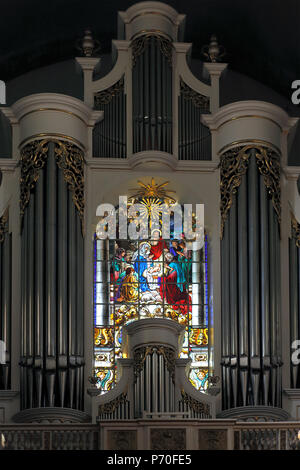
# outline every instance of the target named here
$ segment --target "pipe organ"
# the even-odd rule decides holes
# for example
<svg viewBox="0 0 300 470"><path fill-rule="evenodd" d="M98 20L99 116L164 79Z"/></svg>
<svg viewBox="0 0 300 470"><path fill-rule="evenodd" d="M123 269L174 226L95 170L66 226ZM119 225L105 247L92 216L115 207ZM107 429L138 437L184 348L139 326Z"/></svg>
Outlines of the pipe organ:
<svg viewBox="0 0 300 470"><path fill-rule="evenodd" d="M290 340L291 344L290 359L290 382L291 388L295 389L299 388L300 381L299 366L295 360L293 360L293 353L297 351L298 345L300 329L300 319L299 315L300 301L300 225L292 213L291 222L291 236L289 239L289 272L290 294ZM296 354L296 359L298 358L298 354Z"/></svg>
<svg viewBox="0 0 300 470"><path fill-rule="evenodd" d="M132 63L133 115L133 153L145 150L157 150L172 153L172 121L173 117L172 112L172 45L170 41L161 36L149 32L147 35L141 35L131 43L132 53Z"/></svg>
<svg viewBox="0 0 300 470"><path fill-rule="evenodd" d="M221 244L222 262L222 346L223 392L224 408L252 405L263 405L281 406L281 369L282 363L280 351L280 222L281 218L280 207L280 169L279 156L273 151L249 146L237 147L221 155L222 240ZM272 179L265 177L267 167L273 167ZM231 178L236 171L236 179Z"/></svg>
<svg viewBox="0 0 300 470"><path fill-rule="evenodd" d="M93 155L96 157L107 157L126 158L126 100L124 92L124 76L118 82L107 90L97 93L94 98L95 102L95 109L104 111L104 119L99 123L97 123L93 130Z"/></svg>
<svg viewBox="0 0 300 470"><path fill-rule="evenodd" d="M10 420L32 422L45 414L81 421L141 419L146 416L174 415L179 419L243 418L247 416L286 416L282 408L294 415L300 399L299 365L294 362L291 344L299 339L300 271L299 243L300 199L296 181L300 171L288 166L288 151L297 120L276 104L247 98L220 106L221 76L227 66L216 54L202 64L209 79L196 78L188 64L192 44L183 42L184 16L162 2L141 2L119 13L118 39L112 42L115 59L110 70L105 76L95 74L101 67L101 57L96 57L94 43L89 33L84 56L75 58L83 77L83 85L77 97L47 91L24 96L10 106L0 108L11 125L4 148L11 147L9 158L0 154L0 168L3 173L0 194L0 340L5 342L5 364L0 364L0 409L9 392L15 392L8 414ZM145 186L154 175L163 194L168 183L180 205L202 203L205 207L205 235L209 254L195 250L189 258L183 237L163 243L159 236L142 251L133 244L119 248L117 241L97 240L97 206L105 202L116 208L122 195L130 196L136 181ZM97 360L105 377L111 374L114 386L100 394L94 383L96 340L98 341ZM126 293L123 284L128 275L137 285L143 277L144 291ZM188 379L191 358L195 366L194 382L208 385L196 389ZM123 317L116 320L116 305L122 301ZM145 272L154 266L154 258L163 270ZM94 315L99 321L97 336L94 340ZM115 279L112 267L114 262L121 268ZM155 317L157 311L155 302L160 304L161 318ZM165 198L148 197L159 205ZM102 266L97 275L97 260Z"/></svg>
<svg viewBox="0 0 300 470"><path fill-rule="evenodd" d="M21 195L22 233L21 237L22 249L22 317L21 394L21 405L22 409L46 406L65 406L78 409L83 409L83 344L81 332L83 325L83 294L81 281L83 274L83 228L82 224L83 208L82 201L83 155L79 148L71 144L53 140L44 140L31 142L23 147L21 155ZM36 168L35 174L30 174L31 164Z"/></svg>
<svg viewBox="0 0 300 470"><path fill-rule="evenodd" d="M9 390L11 387L11 322L12 290L12 236L9 230L9 212L7 209L1 218L0 216L0 303L1 307L0 312L0 337L1 343L0 348L0 354L1 358L0 365L0 390Z"/></svg>

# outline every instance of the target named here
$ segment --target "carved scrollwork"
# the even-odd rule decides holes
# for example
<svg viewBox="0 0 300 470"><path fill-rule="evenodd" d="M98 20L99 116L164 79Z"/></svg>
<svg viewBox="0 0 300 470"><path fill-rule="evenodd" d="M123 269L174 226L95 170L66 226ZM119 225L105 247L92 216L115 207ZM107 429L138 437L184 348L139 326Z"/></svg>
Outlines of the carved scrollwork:
<svg viewBox="0 0 300 470"><path fill-rule="evenodd" d="M21 168L20 191L20 203L21 225L24 216L25 210L29 203L30 199L30 194L34 189L39 177L39 171L43 169L47 160L50 141L54 143L55 160L59 168L63 171L64 177L69 189L72 193L72 198L80 218L83 227L84 207L84 158L82 150L70 142L65 142L52 139L45 139L31 142L24 147L21 152Z"/></svg>
<svg viewBox="0 0 300 470"><path fill-rule="evenodd" d="M5 236L8 231L8 210L6 210L2 216L0 218L0 243L3 243L5 239Z"/></svg>
<svg viewBox="0 0 300 470"><path fill-rule="evenodd" d="M136 64L137 58L143 53L149 42L150 38L155 38L156 41L160 48L161 53L167 58L168 63L171 68L172 66L172 55L173 47L171 41L157 34L149 33L144 35L140 36L132 41L131 45L132 49L132 66L134 67Z"/></svg>
<svg viewBox="0 0 300 470"><path fill-rule="evenodd" d="M124 77L121 78L121 79L109 88L100 92L96 93L94 97L94 105L95 109L101 109L102 106L110 103L112 99L124 90Z"/></svg>
<svg viewBox="0 0 300 470"><path fill-rule="evenodd" d="M69 189L72 193L72 199L73 201L81 221L82 227L82 231L83 233L84 211L84 158L82 150L76 146L68 142L55 141L55 157L58 167L63 171L64 177Z"/></svg>
<svg viewBox="0 0 300 470"><path fill-rule="evenodd" d="M134 375L136 380L138 376L142 370L147 356L156 353L163 356L165 360L167 368L173 380L174 380L175 370L176 355L174 350L165 346L161 345L150 345L139 348L134 351Z"/></svg>
<svg viewBox="0 0 300 470"><path fill-rule="evenodd" d="M221 196L221 202L220 206L221 212L221 240L223 237L224 231L224 227L228 212L232 205L233 201L233 197L241 183L243 175L247 172L250 155L246 152L252 147L247 146L245 147L238 147L231 149L222 155L220 161L220 174L221 180L220 184Z"/></svg>
<svg viewBox="0 0 300 470"><path fill-rule="evenodd" d="M105 403L101 405L99 405L99 415L108 414L113 413L122 403L126 403L127 399L127 394L125 393L123 393L121 394L113 400L107 403Z"/></svg>
<svg viewBox="0 0 300 470"><path fill-rule="evenodd" d="M203 95L195 91L187 85L181 80L180 83L180 92L184 99L187 100L191 100L193 105L198 108L200 108L204 111L209 111L209 104L210 102L209 97Z"/></svg>
<svg viewBox="0 0 300 470"><path fill-rule="evenodd" d="M295 241L297 247L300 248L300 225L293 214L291 214L291 233L292 237Z"/></svg>
<svg viewBox="0 0 300 470"><path fill-rule="evenodd" d="M193 398L189 395L183 390L181 392L182 398L182 402L188 405L188 407L196 413L199 414L203 414L210 418L211 418L211 416L210 405L208 404L203 403Z"/></svg>
<svg viewBox="0 0 300 470"><path fill-rule="evenodd" d="M271 199L279 224L281 223L281 205L280 176L280 163L279 156L271 149L258 146L249 145L242 147L236 147L224 153L221 157L220 161L221 181L220 185L221 195L221 239L223 238L224 230L224 226L227 216L229 210L232 205L233 197L241 183L243 175L247 173L250 155L249 151L252 149L256 150L255 156L258 169L263 178L267 191Z"/></svg>
<svg viewBox="0 0 300 470"><path fill-rule="evenodd" d="M21 168L20 191L20 206L21 224L23 219L26 207L28 206L30 199L30 192L34 189L39 177L39 172L44 166L46 162L48 154L48 148L49 140L32 141L24 147L21 152Z"/></svg>
<svg viewBox="0 0 300 470"><path fill-rule="evenodd" d="M271 149L258 146L256 156L257 165L261 175L263 176L265 186L270 197L278 220L279 226L281 222L281 202L280 179L280 160L278 155Z"/></svg>

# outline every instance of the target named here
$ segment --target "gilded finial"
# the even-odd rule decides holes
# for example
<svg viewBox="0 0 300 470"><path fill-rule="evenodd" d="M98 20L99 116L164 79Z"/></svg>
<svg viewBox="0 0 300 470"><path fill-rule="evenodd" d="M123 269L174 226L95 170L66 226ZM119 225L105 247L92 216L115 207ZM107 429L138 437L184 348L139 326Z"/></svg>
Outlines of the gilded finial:
<svg viewBox="0 0 300 470"><path fill-rule="evenodd" d="M82 53L85 57L91 57L100 49L100 45L99 41L95 40L92 35L92 33L90 29L86 29L85 32L84 37L78 43L77 47Z"/></svg>
<svg viewBox="0 0 300 470"><path fill-rule="evenodd" d="M221 45L218 43L216 35L212 34L209 45L206 45L202 47L201 52L206 59L211 62L219 62L225 54L225 48Z"/></svg>

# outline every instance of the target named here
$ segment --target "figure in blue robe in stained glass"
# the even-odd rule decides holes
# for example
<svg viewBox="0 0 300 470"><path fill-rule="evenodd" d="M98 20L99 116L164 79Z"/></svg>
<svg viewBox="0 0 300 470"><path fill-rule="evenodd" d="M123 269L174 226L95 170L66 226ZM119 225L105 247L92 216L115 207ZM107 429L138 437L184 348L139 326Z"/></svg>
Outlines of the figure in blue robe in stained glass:
<svg viewBox="0 0 300 470"><path fill-rule="evenodd" d="M144 292L149 290L149 288L146 277L144 277L144 274L150 264L148 260L148 256L150 252L150 247L149 243L145 242L140 245L140 249L138 253L136 253L134 264L133 264L135 272L138 274L139 286L141 292Z"/></svg>

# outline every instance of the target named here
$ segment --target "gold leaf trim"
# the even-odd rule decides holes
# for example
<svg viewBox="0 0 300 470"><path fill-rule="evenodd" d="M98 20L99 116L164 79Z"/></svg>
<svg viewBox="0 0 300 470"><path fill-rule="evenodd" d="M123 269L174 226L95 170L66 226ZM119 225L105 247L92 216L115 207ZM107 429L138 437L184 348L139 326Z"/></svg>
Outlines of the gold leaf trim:
<svg viewBox="0 0 300 470"><path fill-rule="evenodd" d="M209 97L203 95L197 92L191 88L181 80L180 81L180 92L184 99L187 100L191 100L193 105L198 108L202 108L204 112L205 111L209 111L209 104L210 102Z"/></svg>
<svg viewBox="0 0 300 470"><path fill-rule="evenodd" d="M30 194L34 189L39 177L39 170L43 169L47 159L48 153L48 149L49 139L46 140L32 141L21 150L21 167L20 190L20 204L21 226L23 221L25 210L29 203L30 199Z"/></svg>
<svg viewBox="0 0 300 470"><path fill-rule="evenodd" d="M291 214L291 235L293 240L294 238L297 247L300 248L300 225L293 214Z"/></svg>
<svg viewBox="0 0 300 470"><path fill-rule="evenodd" d="M82 229L82 233L84 233L84 158L82 150L70 143L57 141L56 140L54 149L56 162L58 166L63 172L65 181L68 185L69 190L72 192L72 199L73 201L81 221Z"/></svg>
<svg viewBox="0 0 300 470"><path fill-rule="evenodd" d="M44 168L46 162L48 157L49 143L53 142L55 146L54 149L55 159L58 166L63 172L65 181L68 185L68 189L72 192L72 198L81 221L83 234L84 210L84 160L83 151L78 147L70 142L53 139L46 139L29 142L21 151L21 167L20 190L20 204L21 226L22 226L25 210L29 203L31 193L34 189L39 177L39 171Z"/></svg>
<svg viewBox="0 0 300 470"><path fill-rule="evenodd" d="M210 406L207 404L202 403L188 395L183 389L181 392L182 398L182 402L188 405L189 408L196 413L199 413L207 415L209 417L211 417Z"/></svg>
<svg viewBox="0 0 300 470"><path fill-rule="evenodd" d="M268 193L271 198L274 209L277 216L278 222L280 226L281 222L281 192L280 185L281 169L279 156L271 149L262 147L257 147L256 159L257 165L260 173L263 177L266 188Z"/></svg>
<svg viewBox="0 0 300 470"><path fill-rule="evenodd" d="M8 208L0 218L0 243L3 243L5 239L5 236L8 231L8 225L9 215Z"/></svg>
<svg viewBox="0 0 300 470"><path fill-rule="evenodd" d="M94 96L94 103L95 109L100 109L102 106L110 103L112 99L124 90L124 77L121 78L121 79L109 88L100 92L96 93Z"/></svg>
<svg viewBox="0 0 300 470"><path fill-rule="evenodd" d="M99 406L99 415L108 414L110 414L117 410L121 404L126 403L127 399L127 394L125 393L123 393L121 394L113 400L107 403L100 405Z"/></svg>
<svg viewBox="0 0 300 470"><path fill-rule="evenodd" d="M233 201L233 197L240 185L243 177L247 172L250 155L246 152L253 146L247 146L245 147L236 147L221 155L220 160L220 176L221 180L220 184L221 198L220 208L221 212L221 239L223 239L225 222L230 208L231 208Z"/></svg>
<svg viewBox="0 0 300 470"><path fill-rule="evenodd" d="M265 186L270 197L278 220L278 224L281 225L281 201L280 178L280 158L274 150L260 146L247 145L247 146L233 148L222 154L220 158L220 175L221 181L220 185L221 197L221 202L220 206L221 214L221 239L223 239L225 222L229 211L233 202L233 197L236 193L241 183L243 177L247 171L250 157L249 150L253 149L257 151L255 155L258 169L263 178Z"/></svg>
<svg viewBox="0 0 300 470"><path fill-rule="evenodd" d="M167 59L169 66L172 67L172 56L173 46L171 41L165 38L158 34L152 32L143 35L133 40L131 44L132 50L132 68L136 65L137 58L143 53L149 42L150 38L154 38L158 44L161 52Z"/></svg>
<svg viewBox="0 0 300 470"><path fill-rule="evenodd" d="M171 348L161 345L153 345L136 349L134 353L134 370L135 382L137 378L142 370L146 359L148 355L151 355L156 352L158 354L163 356L165 360L167 368L174 382L175 370L175 366L176 358L175 351Z"/></svg>

